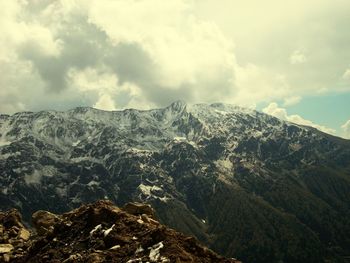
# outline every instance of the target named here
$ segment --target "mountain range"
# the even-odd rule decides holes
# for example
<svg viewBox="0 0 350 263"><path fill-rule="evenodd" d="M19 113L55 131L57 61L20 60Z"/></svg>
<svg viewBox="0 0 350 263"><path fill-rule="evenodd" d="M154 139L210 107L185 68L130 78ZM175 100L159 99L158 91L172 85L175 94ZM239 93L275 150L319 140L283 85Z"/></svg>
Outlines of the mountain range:
<svg viewBox="0 0 350 263"><path fill-rule="evenodd" d="M150 203L155 208L157 217L163 223L186 234L193 235L217 252L229 257L235 257L245 262L348 262L350 254L350 141L326 134L313 128L284 121L257 111L221 103L188 105L180 100L165 108L149 110L126 109L122 111L104 111L86 107L81 107L66 111L19 112L12 115L0 114L0 209L18 208L28 223L33 211L42 209L60 213L100 199L107 199L120 206L131 201Z"/></svg>

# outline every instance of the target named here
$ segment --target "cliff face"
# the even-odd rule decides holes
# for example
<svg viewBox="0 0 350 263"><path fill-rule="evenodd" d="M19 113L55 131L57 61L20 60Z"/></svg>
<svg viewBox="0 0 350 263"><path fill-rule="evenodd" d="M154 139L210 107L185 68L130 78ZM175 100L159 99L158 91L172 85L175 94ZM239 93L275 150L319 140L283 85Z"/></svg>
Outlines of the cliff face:
<svg viewBox="0 0 350 263"><path fill-rule="evenodd" d="M46 211L37 211L32 218L36 231L33 235L23 226L19 213L14 210L0 214L0 230L3 234L0 247L0 262L31 262L36 263L45 262L85 262L95 263L102 262L164 262L230 262L237 263L237 260L223 258L207 248L199 244L195 238L184 235L160 224L155 218L151 206L140 204L129 204L121 209L115 206L109 201L99 201L93 204L84 205L79 208L58 216Z"/></svg>

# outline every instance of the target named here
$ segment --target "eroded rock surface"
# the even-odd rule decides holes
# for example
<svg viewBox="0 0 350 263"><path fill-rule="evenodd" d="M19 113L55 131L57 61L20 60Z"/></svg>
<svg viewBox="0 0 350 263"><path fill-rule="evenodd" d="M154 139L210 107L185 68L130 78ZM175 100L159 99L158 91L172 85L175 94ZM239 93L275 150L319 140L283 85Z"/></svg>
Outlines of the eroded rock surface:
<svg viewBox="0 0 350 263"><path fill-rule="evenodd" d="M22 223L21 215L16 209L12 209L6 212L0 212L0 262L9 262L15 259L22 257L25 253L29 246L30 231L26 229Z"/></svg>
<svg viewBox="0 0 350 263"><path fill-rule="evenodd" d="M31 244L18 252L19 246L7 239L3 246L0 245L0 253L3 257L2 261L23 263L60 262L89 262L93 263L104 262L126 262L130 263L137 262L221 262L238 262L237 260L223 258L199 243L194 237L190 237L180 233L161 224L155 219L153 210L150 206L142 204L129 204L121 209L115 206L109 201L104 200L88 205L84 205L77 209L61 215L57 215L44 211L39 211L33 214L33 223L36 229L37 233L26 243L27 233L20 220L20 216L17 211L10 211L2 218L0 231L6 232L11 237L9 230L15 227L16 239L22 240L20 244Z"/></svg>

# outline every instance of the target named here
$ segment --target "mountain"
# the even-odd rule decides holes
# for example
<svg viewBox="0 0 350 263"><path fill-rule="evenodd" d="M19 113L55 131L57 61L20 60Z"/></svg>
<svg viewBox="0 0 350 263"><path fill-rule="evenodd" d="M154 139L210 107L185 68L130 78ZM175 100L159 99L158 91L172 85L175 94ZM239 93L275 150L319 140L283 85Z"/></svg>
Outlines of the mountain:
<svg viewBox="0 0 350 263"><path fill-rule="evenodd" d="M109 201L102 200L92 204L84 205L76 209L60 215L41 210L34 213L32 219L36 230L32 233L25 228L21 221L21 215L14 209L0 214L0 229L2 229L2 235L0 247L0 262L29 263L52 263L56 262L75 263L91 263L114 262L126 263L153 262L165 263L176 262L194 262L203 263L208 262L241 263L234 259L225 259L207 248L199 244L195 238L186 236L166 227L155 220L152 208L148 205L129 203L121 209L115 206Z"/></svg>
<svg viewBox="0 0 350 263"><path fill-rule="evenodd" d="M32 212L42 209L60 213L99 199L108 199L120 206L131 201L152 203L160 222L185 233L193 235L219 253L228 256L234 256L245 262L346 262L350 254L350 141L328 135L313 128L289 123L256 111L220 103L191 105L178 101L165 108L145 111L131 109L111 112L82 107L64 112L51 111L31 112L22 112L11 115L0 115L0 201L1 209L18 208L28 223Z"/></svg>

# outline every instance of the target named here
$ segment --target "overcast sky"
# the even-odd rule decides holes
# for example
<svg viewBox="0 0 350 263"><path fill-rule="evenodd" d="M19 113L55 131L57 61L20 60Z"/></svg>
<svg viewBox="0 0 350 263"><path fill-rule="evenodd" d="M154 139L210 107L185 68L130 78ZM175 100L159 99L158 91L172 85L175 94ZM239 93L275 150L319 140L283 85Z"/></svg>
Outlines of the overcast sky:
<svg viewBox="0 0 350 263"><path fill-rule="evenodd" d="M34 111L48 109L64 110L79 106L90 106L107 110L130 108L148 108L164 106L179 99L192 103L207 102L224 102L251 107L293 122L310 125L329 133L350 138L350 0L264 0L165 0L0 0L0 113L11 113L24 110Z"/></svg>

